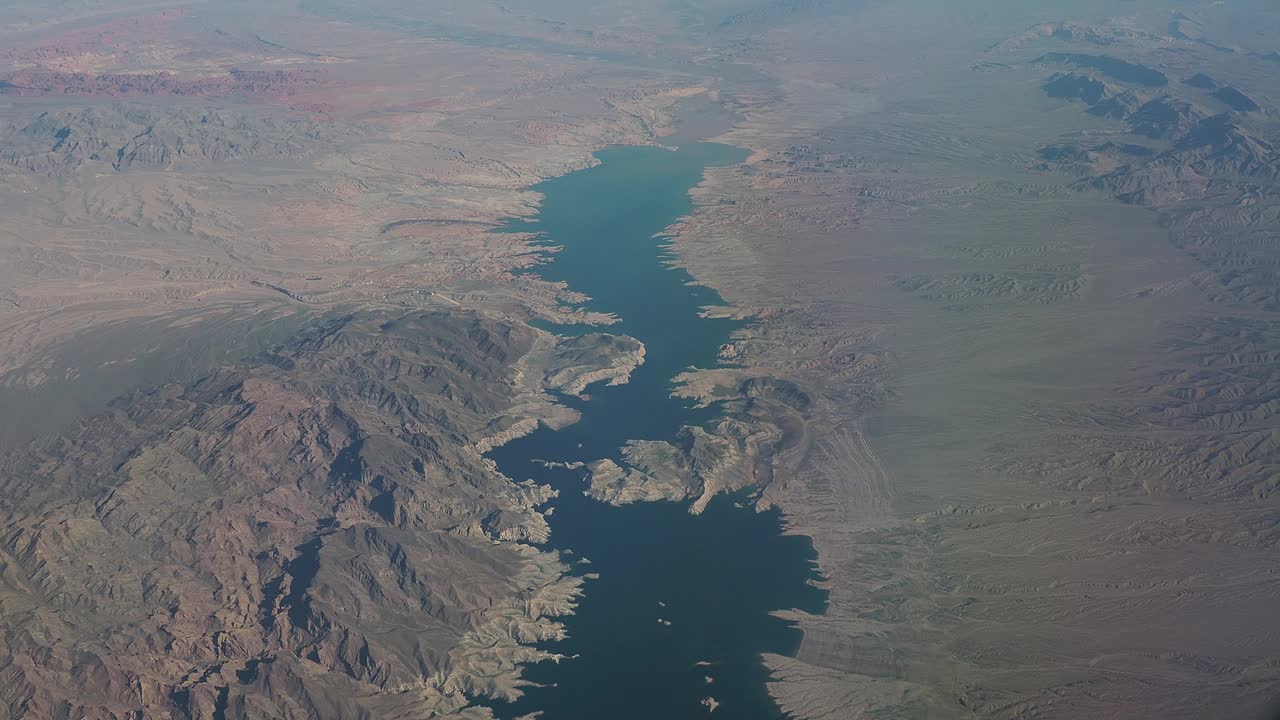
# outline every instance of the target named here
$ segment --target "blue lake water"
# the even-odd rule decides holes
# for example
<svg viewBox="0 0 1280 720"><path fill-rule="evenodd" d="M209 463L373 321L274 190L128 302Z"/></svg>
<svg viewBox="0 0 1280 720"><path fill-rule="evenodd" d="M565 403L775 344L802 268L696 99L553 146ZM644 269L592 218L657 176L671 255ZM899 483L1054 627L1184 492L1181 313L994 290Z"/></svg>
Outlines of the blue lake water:
<svg viewBox="0 0 1280 720"><path fill-rule="evenodd" d="M720 144L694 143L673 151L651 147L620 147L599 152L600 165L538 184L544 200L537 217L509 229L540 233L541 242L561 248L536 274L591 296L588 309L618 314L622 322L607 329L636 337L646 345L646 359L627 384L615 387L592 386L589 400L574 405L582 412L581 422L558 431L540 430L490 453L504 473L518 480L531 478L561 490L551 519L551 547L591 560L577 571L595 574L575 615L565 618L569 638L545 647L572 659L531 665L525 676L537 684L518 703L490 705L500 717L511 718L540 711L547 720L726 718L746 720L784 717L767 694L762 652L793 654L802 636L794 626L769 615L779 608L823 612L827 595L809 582L817 579L814 550L807 538L784 534L778 512L754 512L748 493L717 497L701 515L691 515L685 502L657 502L615 507L584 497L582 473L541 467L533 460L568 461L616 458L627 439L672 439L682 426L704 424L714 418L716 408L696 409L670 395L673 377L689 367L715 367L719 350L741 323L698 316L704 306L723 304L717 292L693 284L686 271L669 267L665 239L655 236L692 209L688 191L700 181L705 168L738 164L746 152ZM713 714L703 702L708 697L720 704Z"/></svg>

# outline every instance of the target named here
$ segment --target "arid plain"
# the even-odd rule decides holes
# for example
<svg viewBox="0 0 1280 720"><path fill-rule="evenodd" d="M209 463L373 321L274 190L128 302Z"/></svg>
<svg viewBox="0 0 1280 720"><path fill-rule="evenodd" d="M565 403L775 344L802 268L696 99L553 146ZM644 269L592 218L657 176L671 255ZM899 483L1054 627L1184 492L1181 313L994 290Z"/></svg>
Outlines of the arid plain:
<svg viewBox="0 0 1280 720"><path fill-rule="evenodd" d="M643 347L608 330L612 318L575 309L576 292L527 272L555 254L523 233L493 231L538 209L533 183L591 165L599 148L709 138L749 150L745 164L707 170L691 215L673 227L672 260L721 294L748 323L723 350L724 365L683 374L676 392L723 408L694 453L631 451L627 467L593 465L616 499L691 498L695 510L721 490L747 488L814 543L830 605L822 616L782 611L805 631L795 657L768 655L772 695L791 718L1261 718L1280 701L1280 121L1280 11L1267 2L888 2L841 0L398 2L118 2L11 3L0 11L0 711L10 718L490 717L475 699L519 694L521 664L541 658L585 589L546 540L549 489L502 476L482 452L539 426L572 423L577 413L561 400L598 380L621 381L644 359ZM598 323L587 336L555 337L534 320Z"/></svg>

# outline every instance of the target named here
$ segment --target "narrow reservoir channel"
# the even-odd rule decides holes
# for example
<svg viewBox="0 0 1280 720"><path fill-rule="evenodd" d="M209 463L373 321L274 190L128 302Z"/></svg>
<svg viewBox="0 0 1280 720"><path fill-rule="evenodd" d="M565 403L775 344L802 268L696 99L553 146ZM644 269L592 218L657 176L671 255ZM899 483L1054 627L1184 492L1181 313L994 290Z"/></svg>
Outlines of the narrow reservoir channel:
<svg viewBox="0 0 1280 720"><path fill-rule="evenodd" d="M739 322L699 317L702 307L723 304L716 292L693 284L687 272L667 266L665 241L655 236L692 209L688 193L708 167L733 165L745 159L745 151L720 144L695 143L674 151L651 147L617 147L598 153L599 165L537 185L545 199L537 218L510 228L539 233L544 243L562 248L537 274L591 296L589 309L616 313L623 321L607 330L637 337L647 346L646 360L625 386L589 388L590 399L577 405L582 421L558 431L541 430L491 452L501 471L517 480L531 478L560 489L551 518L551 546L591 562L577 565L578 573L595 573L575 614L565 619L569 638L545 647L571 659L534 665L525 674L536 686L517 703L491 705L500 717L513 718L541 710L546 720L729 718L745 720L783 717L765 689L768 676L759 654L795 652L800 631L768 613L787 607L822 612L826 593L807 582L816 578L813 547L806 538L784 535L778 512L755 513L747 496L720 496L700 515L690 515L687 502L654 502L615 507L584 497L581 472L545 468L534 460L569 462L614 458L628 439L672 439L682 426L707 423L716 409L695 409L670 395L673 377L691 366L710 368Z"/></svg>

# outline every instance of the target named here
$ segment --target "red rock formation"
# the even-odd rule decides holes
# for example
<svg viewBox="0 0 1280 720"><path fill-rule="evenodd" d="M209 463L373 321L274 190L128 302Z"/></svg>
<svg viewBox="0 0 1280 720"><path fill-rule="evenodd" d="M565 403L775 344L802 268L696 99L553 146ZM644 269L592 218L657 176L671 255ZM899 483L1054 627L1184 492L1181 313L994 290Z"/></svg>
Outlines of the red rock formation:
<svg viewBox="0 0 1280 720"><path fill-rule="evenodd" d="M42 64L92 51L112 50L143 39L152 40L169 30L174 22L190 12L186 9L167 9L161 11L121 18L60 34L56 36L8 49L2 54L6 59L21 64Z"/></svg>
<svg viewBox="0 0 1280 720"><path fill-rule="evenodd" d="M126 74L107 73L103 74L74 73L46 70L23 70L11 74L0 82L0 93L24 96L53 96L62 95L115 97L147 95L156 96L223 96L288 97L300 89L320 86L321 80L316 73L296 71L269 71L233 69L224 75L184 78L169 72Z"/></svg>

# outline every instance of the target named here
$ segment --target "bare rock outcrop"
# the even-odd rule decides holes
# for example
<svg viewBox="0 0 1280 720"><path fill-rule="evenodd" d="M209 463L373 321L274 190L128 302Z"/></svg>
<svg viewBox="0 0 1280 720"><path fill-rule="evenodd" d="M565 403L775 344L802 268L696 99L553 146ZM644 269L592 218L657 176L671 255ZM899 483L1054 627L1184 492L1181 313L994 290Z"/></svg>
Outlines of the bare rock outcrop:
<svg viewBox="0 0 1280 720"><path fill-rule="evenodd" d="M274 117L266 113L254 115L231 111L176 108L164 111L139 106L109 105L39 114L30 123L2 131L3 149L0 159L21 169L62 178L85 166L98 170L122 172L132 169L181 169L197 163L220 163L232 160L296 158L305 156L315 141L327 139L333 132L322 123L299 117Z"/></svg>
<svg viewBox="0 0 1280 720"><path fill-rule="evenodd" d="M547 656L526 644L560 634L555 618L573 608L581 578L566 577L560 557L525 543L546 541L548 528L539 508L553 495L548 489L507 480L476 452L476 442L489 434L496 417L517 417L527 391L516 382L514 365L542 343L539 333L523 325L461 311L331 316L267 354L225 368L201 380L124 398L76 430L3 457L4 502L0 503L0 673L4 678L0 717L191 717L310 717L308 708L321 707L332 717L431 717L459 712L473 695L512 697L519 689L519 664ZM600 372L591 362L610 353L570 352L571 345L537 360L547 377L557 377L570 362L574 379ZM596 338L585 343L639 352L633 340Z"/></svg>

